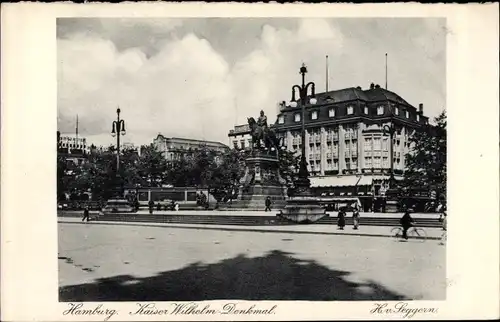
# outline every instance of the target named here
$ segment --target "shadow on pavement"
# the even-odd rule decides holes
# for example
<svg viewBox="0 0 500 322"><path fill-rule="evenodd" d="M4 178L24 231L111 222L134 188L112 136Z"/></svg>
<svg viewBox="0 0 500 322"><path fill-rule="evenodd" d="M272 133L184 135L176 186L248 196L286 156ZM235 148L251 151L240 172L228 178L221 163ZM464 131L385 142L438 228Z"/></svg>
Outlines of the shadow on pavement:
<svg viewBox="0 0 500 322"><path fill-rule="evenodd" d="M215 299L272 300L404 300L403 296L390 291L375 283L353 283L343 279L350 273L342 271L332 270L313 261L305 261L293 258L291 254L275 250L262 257L249 258L241 254L236 257L213 264L194 263L179 270L163 272L157 275L144 278L138 278L128 275L99 279L92 283L62 287L59 289L60 301L64 302L71 301L195 301Z"/></svg>

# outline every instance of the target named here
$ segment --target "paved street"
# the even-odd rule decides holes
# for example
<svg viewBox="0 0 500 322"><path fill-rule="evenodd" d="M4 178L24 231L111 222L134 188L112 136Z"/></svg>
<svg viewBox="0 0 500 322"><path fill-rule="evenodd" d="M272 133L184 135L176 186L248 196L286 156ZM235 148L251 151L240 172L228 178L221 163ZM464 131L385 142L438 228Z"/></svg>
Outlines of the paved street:
<svg viewBox="0 0 500 322"><path fill-rule="evenodd" d="M445 247L434 240L401 242L393 239L380 237L301 234L278 232L203 230L168 227L59 223L59 277L62 301L149 300L163 301L174 300L233 299L273 299L334 300L415 299L436 300L445 299Z"/></svg>

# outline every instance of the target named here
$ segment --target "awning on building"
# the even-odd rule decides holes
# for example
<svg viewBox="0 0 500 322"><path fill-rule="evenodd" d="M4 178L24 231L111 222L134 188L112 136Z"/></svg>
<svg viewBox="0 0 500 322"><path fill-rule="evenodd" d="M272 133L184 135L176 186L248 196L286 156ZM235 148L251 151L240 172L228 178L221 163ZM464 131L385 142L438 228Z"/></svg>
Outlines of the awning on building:
<svg viewBox="0 0 500 322"><path fill-rule="evenodd" d="M358 186L371 185L372 185L372 181L373 181L371 176L362 176L359 182L358 181Z"/></svg>
<svg viewBox="0 0 500 322"><path fill-rule="evenodd" d="M334 176L314 177L310 177L311 187L342 187L355 186L357 182L359 185L371 185L372 180L371 177L367 177L363 176L361 178L353 175L348 176Z"/></svg>

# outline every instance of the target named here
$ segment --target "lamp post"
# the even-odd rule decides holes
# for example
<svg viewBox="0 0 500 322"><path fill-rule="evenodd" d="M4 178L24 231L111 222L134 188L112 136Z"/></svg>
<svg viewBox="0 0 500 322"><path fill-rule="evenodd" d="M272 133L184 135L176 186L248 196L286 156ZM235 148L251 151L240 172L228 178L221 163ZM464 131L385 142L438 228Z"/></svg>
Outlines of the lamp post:
<svg viewBox="0 0 500 322"><path fill-rule="evenodd" d="M120 119L120 113L121 111L119 107L116 112L117 112L117 120L113 121L112 124L112 130L111 134L114 138L116 136L117 141L116 145L117 145L117 173L118 175L120 164L120 136L123 135L123 137L126 133L125 128L125 121L122 119Z"/></svg>
<svg viewBox="0 0 500 322"><path fill-rule="evenodd" d="M390 106L390 114L391 112L390 118L391 122L390 125L383 125L383 135L389 134L390 140L390 169L389 186L385 193L385 204L384 211L395 212L397 211L397 196L396 181L394 175L394 136L396 132L396 128L394 124L394 114Z"/></svg>
<svg viewBox="0 0 500 322"><path fill-rule="evenodd" d="M301 135L302 139L301 150L301 158L299 166L298 178L295 184L295 191L291 198L287 199L287 203L285 207L279 215L281 217L296 223L309 223L317 221L327 215L325 208L320 205L319 198L314 196L310 188L309 174L307 168L307 164L305 146L306 137L305 126L305 107L307 100L309 87L311 90L311 97L309 103L314 104L318 103L315 97L315 85L313 82L305 83L305 75L307 72L307 67L303 64L299 71L302 76L302 81L301 85L294 85L292 88L292 99L289 105L293 108L297 107L296 95L296 91L298 91L301 108Z"/></svg>
<svg viewBox="0 0 500 322"><path fill-rule="evenodd" d="M125 127L125 121L122 119L120 119L120 112L121 112L120 108L117 108L117 120L113 121L112 124L112 129L111 134L114 138L116 136L117 141L116 143L117 147L116 162L117 162L116 167L116 179L118 180L119 176L120 162L120 136L124 135L126 134ZM120 183L120 192L118 192L118 194L122 194L123 193L122 188Z"/></svg>
<svg viewBox="0 0 500 322"><path fill-rule="evenodd" d="M390 152L389 150L390 156L390 171L389 184L389 188L393 188L395 184L394 171L394 135L396 132L396 127L394 126L392 109L390 109L391 115L391 121L390 125L384 125L383 128L383 133L384 135L389 134L390 140Z"/></svg>
<svg viewBox="0 0 500 322"><path fill-rule="evenodd" d="M307 67L303 63L300 69L300 73L302 76L302 83L300 86L295 84L292 88L292 98L290 104L290 106L294 108L297 107L296 94L296 89L299 94L299 98L301 105L301 138L302 142L301 147L301 158L299 166L298 181L297 179L296 185L301 188L306 189L310 187L309 174L307 167L306 153L305 148L306 135L305 128L305 108L307 97L309 87L311 87L311 96L310 103L315 105L317 101L315 97L315 86L314 82L310 82L305 85L305 75L307 72Z"/></svg>

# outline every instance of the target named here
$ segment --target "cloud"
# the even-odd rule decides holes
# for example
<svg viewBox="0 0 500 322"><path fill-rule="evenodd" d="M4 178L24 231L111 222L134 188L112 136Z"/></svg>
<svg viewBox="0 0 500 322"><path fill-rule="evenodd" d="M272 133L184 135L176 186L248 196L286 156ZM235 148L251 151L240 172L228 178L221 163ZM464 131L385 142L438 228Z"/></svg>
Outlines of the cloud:
<svg viewBox="0 0 500 322"><path fill-rule="evenodd" d="M119 52L112 42L103 39L80 35L67 40L59 40L58 47L58 81L59 126L63 132L71 132L75 114L79 115L82 131L90 135L109 135L111 123L116 117L116 107L120 106L128 131L126 140L141 143L148 143L159 131L166 135L179 136L187 135L198 138L209 137L210 129L214 127L221 131L215 135L221 137L222 129L227 130L227 114L223 113L226 104L231 101L230 85L227 80L228 67L224 60L214 51L206 40L202 40L193 35L173 40L163 47L158 54L148 59L140 49L134 48Z"/></svg>
<svg viewBox="0 0 500 322"><path fill-rule="evenodd" d="M58 127L63 132L74 132L75 116L79 115L81 133L97 144L113 143L110 133L111 123L116 117L116 109L119 105L127 125L127 135L123 140L139 144L150 143L159 132L167 136L187 137L228 142L227 133L236 123L243 124L250 115L256 117L261 109L265 111L270 122L275 122L278 101L291 99L291 86L301 81L298 71L303 61L309 66L306 81L316 81L317 91L323 91L325 84L325 55L329 55L330 69L330 89L357 86L367 87L370 82L382 83L384 78L384 52L390 52L390 88L415 105L421 102L441 104L444 100L443 85L439 76L444 71L442 41L437 34L429 39L416 32L411 33L413 39L406 39L404 31L388 27L390 23L380 22L349 21L347 30L339 23L324 19L302 19L294 26L264 25L257 37L239 38L237 34L220 31L217 37L233 37L215 50L209 38L203 38L196 33L197 28L185 33L170 33L183 22L179 20L136 21L130 19L117 23L104 18L99 24L100 32L78 32L83 27L66 23L67 31L57 31L64 36L58 37ZM248 50L229 63L225 57L237 57L229 52L243 42ZM215 30L210 32L211 38L218 34ZM412 23L410 28L417 30L418 26ZM434 28L432 22L426 26Z"/></svg>
<svg viewBox="0 0 500 322"><path fill-rule="evenodd" d="M276 103L288 97L290 79L299 80L296 73L301 61L300 57L306 56L308 43L331 38L333 47L337 47L341 40L328 23L305 20L296 31L264 26L258 47L239 61L231 68L221 55L215 51L207 40L198 38L195 34L188 34L181 38L173 38L159 49L158 53L148 58L140 48L130 48L120 52L112 41L86 34L75 34L70 38L58 40L59 126L64 132L72 131L75 115L79 115L81 130L92 136L108 136L117 105L121 107L122 117L126 120L128 131L128 140L143 143L150 142L158 132L171 136L202 138L227 142L227 132L236 122L244 122L247 116L257 116L260 109L264 109L272 121L276 114Z"/></svg>

